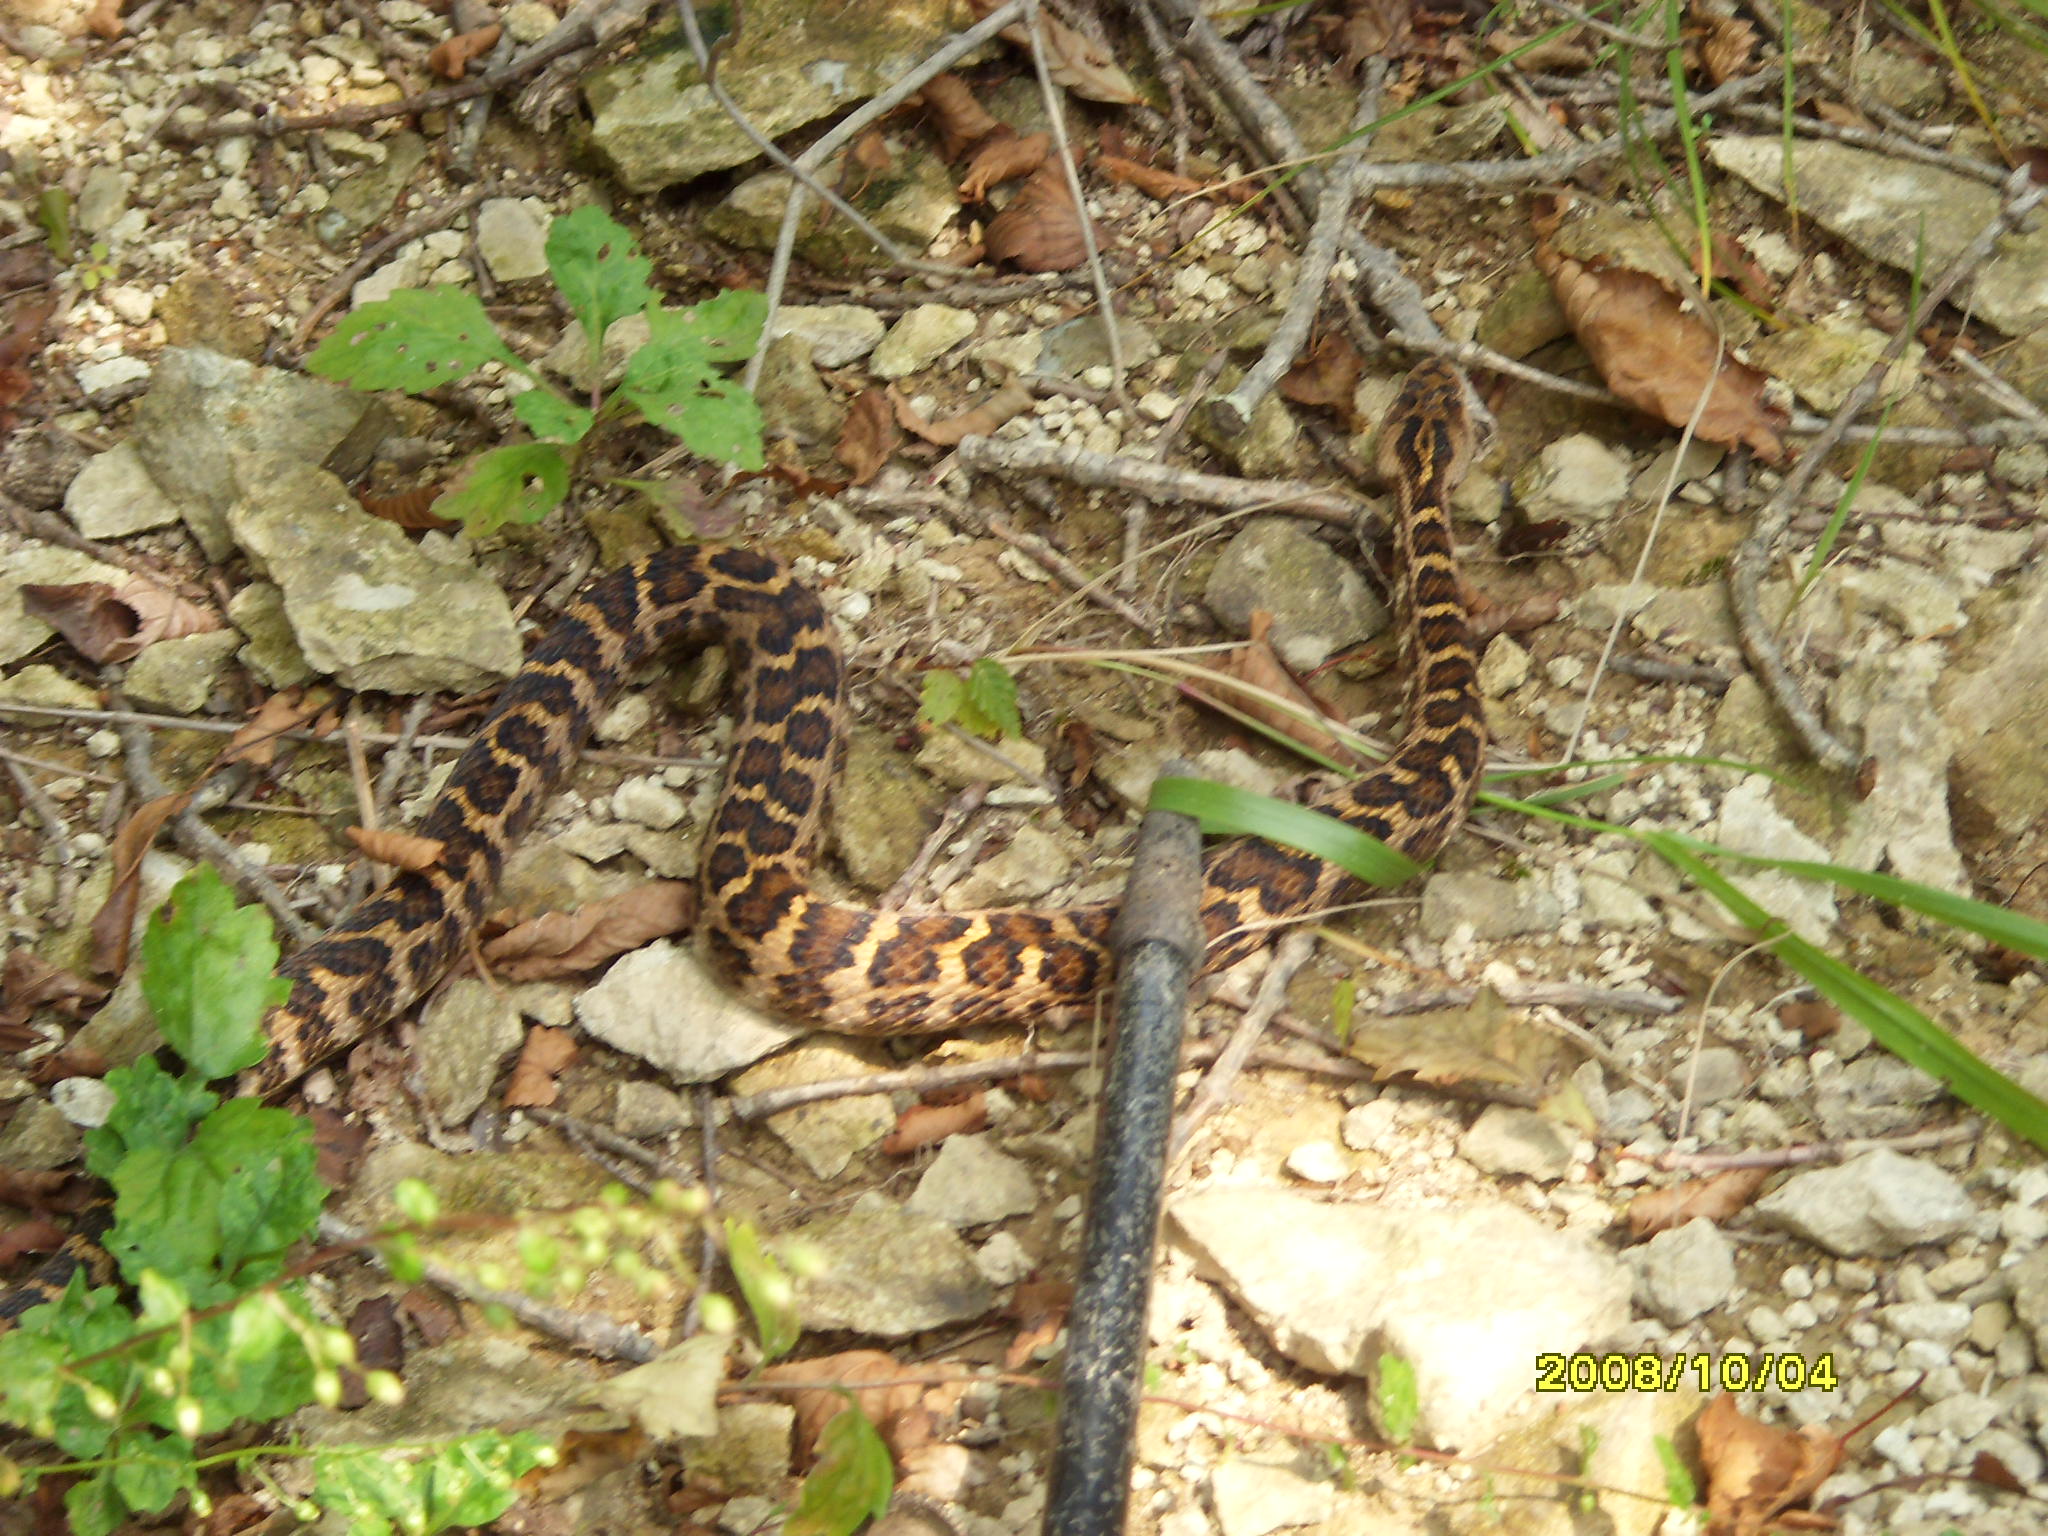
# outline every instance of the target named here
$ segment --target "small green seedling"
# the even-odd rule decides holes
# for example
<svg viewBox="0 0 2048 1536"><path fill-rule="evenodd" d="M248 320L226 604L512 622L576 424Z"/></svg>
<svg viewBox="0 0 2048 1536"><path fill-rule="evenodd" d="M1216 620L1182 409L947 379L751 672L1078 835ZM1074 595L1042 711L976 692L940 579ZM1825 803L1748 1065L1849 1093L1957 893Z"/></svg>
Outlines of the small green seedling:
<svg viewBox="0 0 2048 1536"><path fill-rule="evenodd" d="M507 524L536 524L568 496L581 445L600 427L636 415L670 433L701 457L756 471L765 465L760 411L752 395L725 371L754 353L765 321L766 299L755 291L729 290L690 307L666 308L648 280L652 268L623 227L592 205L555 220L545 246L552 279L584 332L594 375L601 373L604 338L616 321L643 314L650 331L610 390L593 381L586 403L560 393L504 342L475 294L449 285L402 291L356 309L305 360L310 372L362 389L423 393L493 364L531 385L513 401L513 414L535 440L485 451L471 459L433 509L481 536Z"/></svg>

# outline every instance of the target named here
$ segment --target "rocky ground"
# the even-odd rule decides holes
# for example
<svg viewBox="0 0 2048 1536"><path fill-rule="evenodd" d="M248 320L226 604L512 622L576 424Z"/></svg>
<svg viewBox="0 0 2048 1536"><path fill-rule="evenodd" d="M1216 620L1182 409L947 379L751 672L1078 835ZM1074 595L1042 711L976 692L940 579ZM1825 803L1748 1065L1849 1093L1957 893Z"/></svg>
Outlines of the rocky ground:
<svg viewBox="0 0 2048 1536"><path fill-rule="evenodd" d="M1590 783L1567 810L1774 857L1837 863L2038 912L2048 683L2040 518L2048 493L2048 233L2035 226L1968 255L1999 212L2003 169L2048 142L2037 57L1995 31L1967 40L2004 135L1994 140L1938 57L1803 7L1802 118L1787 177L1772 54L1738 50L1706 150L1714 223L1750 308L1720 317L1766 386L1692 440L1605 394L1672 374L1691 340L1640 206L1607 227L1533 228L1528 190L1573 177L1592 203L1626 200L1598 40L1566 36L1504 74L1530 174L1496 96L1471 86L1383 128L1362 164L1333 279L1405 347L1347 331L1335 304L1286 383L1233 432L1202 404L1254 365L1319 253L1277 202L1226 220L1220 184L1277 156L1210 126L1214 59L1163 85L1142 28L1106 12L1108 51L1139 99L1074 50L1060 81L1120 330L1107 346L1085 267L1036 276L892 270L842 215L805 228L756 383L777 475L732 488L694 462L650 505L593 476L546 525L480 538L371 516L351 491L401 497L514 432L503 371L414 400L349 392L295 366L333 319L402 287L470 286L516 349L587 385L590 364L543 279L549 219L596 200L634 231L676 303L768 284L785 190L702 91L677 93L678 43L635 20L498 97L265 138L219 121L253 105L345 116L433 88L423 57L451 23L412 0L290 7L207 0L139 12L119 39L67 38L66 11L2 5L0 256L35 252L48 191L65 192L72 256L16 285L51 299L15 394L0 538L0 680L14 815L0 869L9 944L83 974L120 830L141 797L199 780L230 729L280 690L332 681L367 767L330 735L231 786L212 847L162 842L141 864L145 910L201 853L261 877L298 931L316 934L360 879L336 831L372 804L402 827L428 802L485 697L588 573L702 528L793 557L843 629L857 722L831 813L826 880L867 901L907 880L915 905L1061 905L1113 896L1150 778L1176 752L1227 782L1284 791L1298 764L1160 683L1069 658L1017 663L1025 735L989 749L916 722L920 670L994 656L1238 641L1263 611L1275 650L1341 719L1390 738L1400 689L1378 577L1343 526L1375 502L1371 432L1417 347L1468 361L1499 430L1457 497L1496 760L1504 793ZM1816 1448L1862 1424L1813 1498L1849 1532L2034 1531L2048 1480L2048 1165L1831 1007L1640 841L1484 807L1419 886L1332 920L1289 964L1275 1035L1172 1169L1133 1528L1173 1533L1673 1530L1659 1436L1711 1482L1698 1416L1715 1389ZM516 1211L579 1199L617 1168L713 1178L719 1209L812 1247L799 1352L940 1383L893 1432L903 1490L962 1533L1036 1529L1052 1440L1049 1399L1021 1376L1056 1361L1101 1083L1089 1028L1037 1032L1051 1065L981 1091L964 1131L902 1152L920 1078L1024 1050L1016 1036L878 1044L799 1034L724 997L678 935L638 946L593 980L457 981L306 1091L353 1122L343 1215L372 1220L398 1178L424 1176L458 1209ZM397 1303L411 1407L311 1419L307 1434L430 1436L479 1414L589 1429L584 1471L515 1506L505 1530L763 1529L790 1488L792 1407L775 1392L728 1391L712 1434L625 1442L632 1405L590 1417L595 1366L417 1291ZM513 863L503 904L529 916L688 880L723 758L718 659L640 677ZM1828 885L1728 866L1744 893L2044 1096L2041 978L2025 957ZM753 7L721 78L767 134L796 136L899 81L969 17L929 0L878 18ZM1908 338L1879 446L1816 582L1801 577L1859 461L1852 441L1789 501L1754 604L1851 769L1822 768L1744 659L1727 577L1765 504L1943 268L1962 261L1969 285ZM998 218L1018 184L963 207L936 108L889 117L825 176L896 242L932 262L1045 265L1072 218ZM0 1070L0 1166L63 1168L79 1147L81 1063L128 1061L154 1040L132 977L79 1027L37 1019ZM1227 42L1311 145L1354 120L1357 7ZM146 588L211 621L97 663L21 603L24 587ZM1548 10L1486 37L1386 9L1390 106L1542 32ZM1050 124L1025 52L998 42L960 66L979 101L1018 138ZM576 1032L549 1115L508 1107L503 1069L535 1024ZM511 5L493 68L559 36L553 10ZM629 428L592 452L605 474L644 474L669 441ZM1377 1396L1385 1353L1414 1367L1418 1417L1394 1428ZM322 1296L357 1323L394 1287L345 1266ZM1205 1038L1238 1024L1258 977L1230 976L1198 1017ZM676 1312L594 1289L581 1304L680 1338ZM1621 343L1585 315L1587 287L1647 319ZM1655 1373L1657 1390L1591 1391L1603 1357ZM813 1082L845 1090L789 1109L768 1095ZM1697 53L1732 23L1696 10ZM1111 174L1109 155L1187 182ZM1556 1480L1602 1489L1587 1511Z"/></svg>

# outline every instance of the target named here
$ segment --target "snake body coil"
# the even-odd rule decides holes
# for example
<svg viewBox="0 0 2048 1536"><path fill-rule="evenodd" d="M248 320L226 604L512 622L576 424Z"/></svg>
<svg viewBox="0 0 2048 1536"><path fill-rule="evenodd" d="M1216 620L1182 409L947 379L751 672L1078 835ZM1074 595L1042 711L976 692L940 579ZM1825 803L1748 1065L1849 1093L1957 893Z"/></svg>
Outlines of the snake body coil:
<svg viewBox="0 0 2048 1536"><path fill-rule="evenodd" d="M1111 907L909 914L863 910L824 899L807 878L844 715L843 661L833 628L817 598L774 556L737 548L674 547L597 580L537 647L459 761L418 832L444 845L437 868L401 875L283 967L293 992L268 1020L274 1052L244 1079L243 1091L273 1094L403 1010L449 965L481 918L510 848L533 820L608 698L638 662L669 643L721 639L732 649L741 691L728 777L703 846L701 911L713 957L746 995L791 1018L849 1034L900 1034L1035 1017L1088 1003L1108 976ZM1486 739L1446 503L1470 449L1465 383L1450 366L1431 360L1409 375L1381 433L1380 468L1398 492L1405 637L1410 651L1409 730L1390 759L1359 779L1324 790L1315 805L1420 860L1436 852L1469 809ZM1356 886L1346 873L1308 854L1242 840L1210 853L1201 908L1213 969L1263 944L1267 924L1343 900Z"/></svg>

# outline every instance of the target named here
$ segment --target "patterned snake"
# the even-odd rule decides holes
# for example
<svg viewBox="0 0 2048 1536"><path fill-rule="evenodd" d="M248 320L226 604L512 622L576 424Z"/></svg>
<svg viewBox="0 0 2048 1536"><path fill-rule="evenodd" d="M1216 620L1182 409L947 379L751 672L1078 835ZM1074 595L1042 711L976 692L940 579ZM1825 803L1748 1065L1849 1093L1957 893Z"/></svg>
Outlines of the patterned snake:
<svg viewBox="0 0 2048 1536"><path fill-rule="evenodd" d="M1090 1002L1109 974L1112 907L905 914L842 906L816 893L807 877L844 716L843 664L835 632L819 601L778 558L745 549L686 546L662 551L599 579L563 616L502 695L417 832L444 845L438 868L401 875L283 967L293 992L268 1020L274 1052L244 1079L242 1091L272 1095L408 1007L454 959L481 918L507 855L564 772L595 717L629 670L665 644L721 638L733 651L741 690L728 776L703 846L700 906L712 956L744 995L783 1015L837 1032L884 1036L1038 1018ZM1390 759L1362 777L1321 791L1315 806L1421 860L1439 849L1469 809L1486 743L1475 662L1453 554L1447 499L1470 454L1473 432L1463 376L1432 359L1407 377L1380 433L1379 468L1397 491L1405 637L1410 655L1407 733ZM1271 923L1346 900L1352 877L1311 855L1249 840L1221 845L1207 857L1201 907L1211 969L1256 950Z"/></svg>
<svg viewBox="0 0 2048 1536"><path fill-rule="evenodd" d="M899 1034L1043 1017L1089 1003L1109 974L1112 907L908 914L853 909L817 895L806 878L844 715L843 665L835 632L819 601L778 559L748 550L675 547L600 578L561 618L503 694L418 830L444 844L439 867L401 875L281 968L293 991L267 1020L274 1051L241 1079L240 1092L272 1095L410 1006L457 956L481 918L508 854L562 775L596 715L630 669L666 643L721 637L734 652L741 696L727 780L703 846L701 912L712 954L745 995L793 1018L847 1034ZM1381 429L1379 468L1397 491L1404 633L1410 654L1407 733L1388 760L1362 777L1324 790L1313 804L1421 861L1439 849L1469 809L1486 745L1476 669L1453 553L1447 499L1470 454L1473 432L1464 380L1449 364L1429 360L1409 374ZM1218 846L1207 858L1201 908L1211 970L1256 950L1272 922L1344 901L1356 885L1344 871L1306 854L1247 839ZM0 1320L53 1297L79 1263L103 1262L96 1240L111 1211L104 1206L34 1280L0 1293Z"/></svg>

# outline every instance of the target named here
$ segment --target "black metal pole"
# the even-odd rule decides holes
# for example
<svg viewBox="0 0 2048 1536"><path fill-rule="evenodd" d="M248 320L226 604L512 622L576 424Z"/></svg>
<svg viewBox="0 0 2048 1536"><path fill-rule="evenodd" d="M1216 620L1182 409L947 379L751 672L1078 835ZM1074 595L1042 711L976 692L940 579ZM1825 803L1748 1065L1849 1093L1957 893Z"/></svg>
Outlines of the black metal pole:
<svg viewBox="0 0 2048 1536"><path fill-rule="evenodd" d="M1204 948L1198 912L1201 876L1199 829L1190 817L1155 810L1144 817L1115 938L1118 968L1116 1033L1103 1095L1079 1278L1069 1320L1058 1437L1043 1528L1045 1536L1116 1536L1124 1526L1146 1341L1146 1308L1158 1234L1167 1147L1188 990ZM1170 761L1161 775L1184 774L1187 766Z"/></svg>

